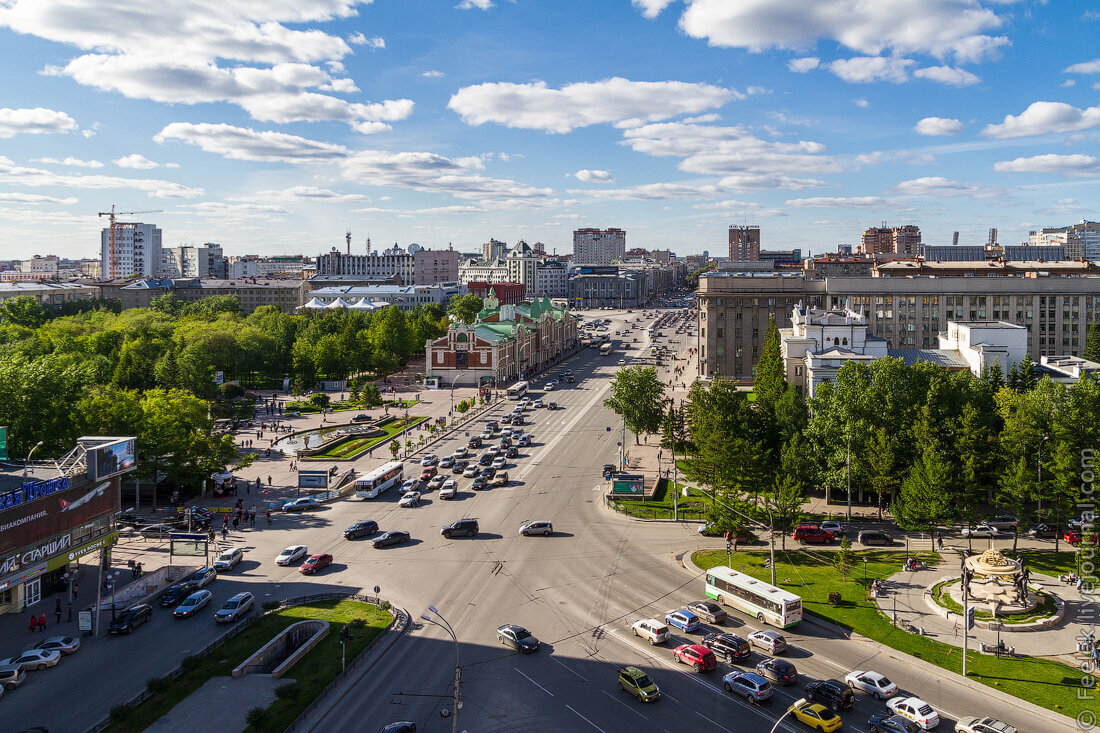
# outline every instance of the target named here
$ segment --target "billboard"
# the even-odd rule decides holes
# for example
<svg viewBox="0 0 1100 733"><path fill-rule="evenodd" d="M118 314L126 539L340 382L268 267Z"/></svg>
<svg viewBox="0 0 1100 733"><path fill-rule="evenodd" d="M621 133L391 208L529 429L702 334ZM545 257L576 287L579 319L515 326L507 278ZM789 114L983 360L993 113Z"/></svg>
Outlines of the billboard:
<svg viewBox="0 0 1100 733"><path fill-rule="evenodd" d="M640 475L634 475L618 474L613 478L612 485L612 495L631 497L641 497L644 492L644 477Z"/></svg>
<svg viewBox="0 0 1100 733"><path fill-rule="evenodd" d="M136 438L126 438L113 442L87 448L88 477L94 481L108 478L133 469L136 465L136 457L135 450Z"/></svg>
<svg viewBox="0 0 1100 733"><path fill-rule="evenodd" d="M7 443L7 426L0 426L0 460L8 460Z"/></svg>
<svg viewBox="0 0 1100 733"><path fill-rule="evenodd" d="M71 487L67 478L41 482L27 482L23 487L0 497L0 559L18 550L62 534L101 515L118 512L120 508L120 492L118 479L83 484L78 487Z"/></svg>

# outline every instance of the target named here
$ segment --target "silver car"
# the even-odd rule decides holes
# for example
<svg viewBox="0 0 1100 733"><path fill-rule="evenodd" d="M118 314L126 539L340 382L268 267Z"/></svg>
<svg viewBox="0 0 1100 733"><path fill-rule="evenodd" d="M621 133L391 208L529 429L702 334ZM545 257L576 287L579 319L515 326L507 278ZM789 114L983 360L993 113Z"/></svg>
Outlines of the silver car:
<svg viewBox="0 0 1100 733"><path fill-rule="evenodd" d="M770 630L762 630L751 633L747 638L751 644L772 654L778 654L786 650L788 645L784 637L780 633Z"/></svg>

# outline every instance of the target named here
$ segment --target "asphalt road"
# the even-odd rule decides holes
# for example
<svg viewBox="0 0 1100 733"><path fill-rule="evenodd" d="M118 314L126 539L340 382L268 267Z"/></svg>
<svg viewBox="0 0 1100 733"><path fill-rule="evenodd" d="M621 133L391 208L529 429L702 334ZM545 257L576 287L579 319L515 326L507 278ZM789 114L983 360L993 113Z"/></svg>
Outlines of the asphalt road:
<svg viewBox="0 0 1100 733"><path fill-rule="evenodd" d="M221 633L211 614L230 594L251 589L259 600L297 596L335 587L370 592L378 585L382 596L409 611L414 623L392 650L349 693L329 697L330 710L312 730L376 730L392 720L414 720L421 731L449 731L453 722L439 714L450 707L456 648L447 633L418 617L434 604L456 631L463 674L460 731L768 731L803 685L782 689L766 704L752 708L720 689L727 665L700 676L673 661L674 645L702 638L702 634L681 635L655 648L630 636L630 625L639 618L657 616L703 597L703 579L683 568L677 557L703 544L692 525L629 521L601 507L601 467L618 456L619 420L601 405L622 352L618 347L609 357L589 348L563 366L576 372L577 382L549 394L563 409L529 411L536 442L508 467L512 485L473 493L470 479L459 479L460 496L448 502L429 491L418 508L398 508L396 490L372 501L342 500L313 513L276 516L276 525L241 534L246 561L208 587L215 593L210 612L176 622L165 609L132 636L95 641L51 670L31 673L27 684L4 698L5 730L45 724L51 730L79 730ZM949 678L920 671L903 658L878 653L873 647L833 636L805 622L786 635L794 648L786 654L806 679L842 677L850 669L876 669L934 705L945 720L940 730L951 730L957 715L992 714L1014 723L1021 732L1060 730L1049 720L955 687ZM616 666L634 663L650 672L664 694L657 704L642 706L616 689ZM291 543L334 554L335 565L310 578L272 562L277 552ZM340 531L361 518L378 520L382 530L407 529L414 539L406 545L375 550L366 540L344 541ZM544 642L538 653L522 656L498 644L495 628L508 622L525 626ZM477 517L482 531L477 538L443 539L439 528L460 517ZM885 706L861 696L853 710L844 714L846 729L864 729L867 716ZM536 518L554 522L554 536L520 538L518 526ZM466 442L465 434L431 446L431 452L444 456ZM757 626L735 612L725 628L744 634ZM623 312L594 311L586 317L613 317L621 323ZM498 417L514 405L505 401L487 417ZM644 331L639 333L638 355L648 348ZM801 725L784 723L779 730L800 730ZM98 680L110 668L110 687ZM755 650L749 665L763 659Z"/></svg>

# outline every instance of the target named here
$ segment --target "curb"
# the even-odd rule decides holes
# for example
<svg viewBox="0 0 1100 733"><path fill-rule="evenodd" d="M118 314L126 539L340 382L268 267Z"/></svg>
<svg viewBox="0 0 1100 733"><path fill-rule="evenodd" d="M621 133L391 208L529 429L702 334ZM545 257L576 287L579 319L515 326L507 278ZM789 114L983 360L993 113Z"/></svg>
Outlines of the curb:
<svg viewBox="0 0 1100 733"><path fill-rule="evenodd" d="M1078 729L1077 723L1074 719L1006 693L920 659L900 652L885 644L844 629L830 622L804 613L803 621L827 630L849 640L861 642L874 647L877 652L917 668L922 672L947 678L954 684L963 686L977 695L992 696L1003 702L1035 715L1049 718L1062 724ZM689 559L695 552L706 551L706 547L685 552L680 558L682 566L689 571L704 572Z"/></svg>
<svg viewBox="0 0 1100 733"><path fill-rule="evenodd" d="M1053 615L1040 621L1023 624L1004 624L1000 622L982 620L975 618L974 625L985 630L999 630L1003 632L1018 632L1022 633L1046 630L1060 624L1064 618L1065 610L1065 602L1053 594L1042 590L1054 600L1056 610ZM927 605L933 612L949 621L960 621L963 617L938 604L930 592L926 590L923 594ZM955 576L946 576L934 582L932 587L946 581L956 580ZM1041 591L1032 588L1036 593Z"/></svg>

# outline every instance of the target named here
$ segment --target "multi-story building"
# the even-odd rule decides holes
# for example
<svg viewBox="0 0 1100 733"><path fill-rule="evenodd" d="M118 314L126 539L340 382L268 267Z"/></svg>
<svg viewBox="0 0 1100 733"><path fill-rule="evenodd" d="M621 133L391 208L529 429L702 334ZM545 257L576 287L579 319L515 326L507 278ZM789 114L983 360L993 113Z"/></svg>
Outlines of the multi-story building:
<svg viewBox="0 0 1100 733"><path fill-rule="evenodd" d="M112 240L112 227L106 227L101 232L101 251L102 273L108 279L133 276L154 277L163 273L162 230L152 224L116 222L113 228L114 232Z"/></svg>
<svg viewBox="0 0 1100 733"><path fill-rule="evenodd" d="M822 279L828 277L870 277L876 260L873 256L828 254L808 259L804 262L803 273L807 278Z"/></svg>
<svg viewBox="0 0 1100 733"><path fill-rule="evenodd" d="M44 256L36 255L31 260L22 260L20 270L22 273L37 273L41 275L46 279L53 277L57 277L59 270L59 257L52 255Z"/></svg>
<svg viewBox="0 0 1100 733"><path fill-rule="evenodd" d="M219 243L207 242L202 245L207 251L208 266L205 276L217 279L225 279L228 277L227 260L224 255L222 245Z"/></svg>
<svg viewBox="0 0 1100 733"><path fill-rule="evenodd" d="M41 305L59 305L66 302L75 302L94 299L100 297L100 289L93 284L49 282L2 282L0 286L0 301L10 298L25 296L34 297Z"/></svg>
<svg viewBox="0 0 1100 733"><path fill-rule="evenodd" d="M200 247L185 245L163 248L164 263L161 272L168 277L177 278L194 278L209 277L209 250L205 247Z"/></svg>
<svg viewBox="0 0 1100 733"><path fill-rule="evenodd" d="M513 282L525 285L528 299L534 297L538 286L538 269L543 261L524 240L520 240L516 245L507 251L503 259L485 260L468 260L458 265L458 281L465 285L474 282L496 283L501 282Z"/></svg>
<svg viewBox="0 0 1100 733"><path fill-rule="evenodd" d="M1047 228L1037 231L1030 231L1028 244L1035 246L1042 245L1059 245L1063 247L1065 258L1072 259L1100 260L1100 222L1094 222L1082 219L1078 224L1063 227Z"/></svg>
<svg viewBox="0 0 1100 733"><path fill-rule="evenodd" d="M423 285L458 280L459 252L452 250L433 250L414 247L412 253L396 248L373 254L360 255L343 253L334 247L329 253L318 255L316 275L355 275L383 279L397 275L402 284Z"/></svg>
<svg viewBox="0 0 1100 733"><path fill-rule="evenodd" d="M1075 261L1006 261L1002 259L979 261L929 261L916 258L879 261L871 271L874 277L910 277L919 276L956 277L1032 277L1100 275L1100 263Z"/></svg>
<svg viewBox="0 0 1100 733"><path fill-rule="evenodd" d="M609 265L616 260L620 260L624 257L626 250L626 239L624 230L616 228L601 229L591 228L581 228L573 232L573 256L572 263L580 265Z"/></svg>
<svg viewBox="0 0 1100 733"><path fill-rule="evenodd" d="M488 299L491 293L496 302L501 305L517 305L525 301L526 287L519 283L509 283L505 282L497 283L471 282L466 284L469 294L475 295L483 300Z"/></svg>
<svg viewBox="0 0 1100 733"><path fill-rule="evenodd" d="M986 249L984 245L936 245L924 244L923 249L923 254L926 261L984 261L986 257Z"/></svg>
<svg viewBox="0 0 1100 733"><path fill-rule="evenodd" d="M554 260L543 260L537 264L535 273L536 277L535 292L535 297L568 298L569 294L569 287L568 268L565 262Z"/></svg>
<svg viewBox="0 0 1100 733"><path fill-rule="evenodd" d="M802 266L802 249L796 248L789 250L760 250L758 259L762 261L771 261L778 267L783 265L792 266Z"/></svg>
<svg viewBox="0 0 1100 733"><path fill-rule="evenodd" d="M412 285L428 285L432 284L457 281L458 277L459 253L453 249L443 250L419 249L413 253L413 276Z"/></svg>
<svg viewBox="0 0 1100 733"><path fill-rule="evenodd" d="M500 241L490 238L489 242L483 243L481 259L490 262L499 259L503 259L508 249L506 242Z"/></svg>
<svg viewBox="0 0 1100 733"><path fill-rule="evenodd" d="M309 300L301 305L304 310L314 310L329 307L351 307L373 305L395 305L405 312L420 306L435 304L446 306L452 297L466 294L468 288L456 282L428 285L402 286L394 285L348 286L332 286L315 289L309 292Z"/></svg>
<svg viewBox="0 0 1100 733"><path fill-rule="evenodd" d="M308 289L306 280L277 279L263 280L255 278L235 280L221 280L178 278L174 279L143 279L118 288L123 310L138 307L149 307L152 299L170 293L179 301L192 302L199 299L219 295L235 295L239 298L241 314L248 315L261 306L272 305L287 313L292 313L304 303L304 297Z"/></svg>
<svg viewBox="0 0 1100 733"><path fill-rule="evenodd" d="M739 226L729 225L729 260L734 261L760 261L760 228L756 226Z"/></svg>
<svg viewBox="0 0 1100 733"><path fill-rule="evenodd" d="M307 263L306 258L300 255L293 255L266 257L261 257L253 255L228 258L228 270L230 279L285 276L302 278Z"/></svg>
<svg viewBox="0 0 1100 733"><path fill-rule="evenodd" d="M1062 277L1036 271L1024 276L983 277L979 276L829 277L821 280L779 273L704 273L697 291L700 376L710 377L716 374L749 380L762 348L770 315L782 329L790 326L790 315L796 305L829 310L848 308L866 313L868 326L893 349L934 348L948 321L1003 321L1023 326L1027 332L1027 350L1037 362L1042 355L1082 355L1089 324L1100 316L1100 276ZM888 263L881 268L909 263ZM939 263L976 265L980 263Z"/></svg>
<svg viewBox="0 0 1100 733"><path fill-rule="evenodd" d="M569 301L576 308L598 308L602 307L635 308L645 305L649 300L646 271L642 270L630 271L622 270L615 266L578 267L569 281L570 290Z"/></svg>
<svg viewBox="0 0 1100 733"><path fill-rule="evenodd" d="M870 227L862 235L860 249L861 253L868 255L892 253L902 255L915 256L921 254L921 233L919 227L912 225L898 227Z"/></svg>

